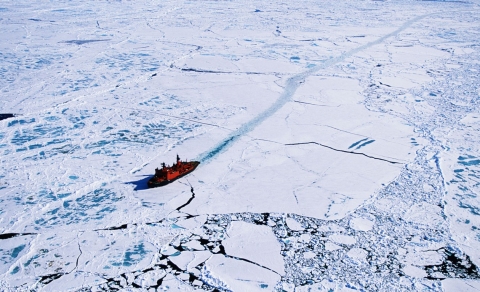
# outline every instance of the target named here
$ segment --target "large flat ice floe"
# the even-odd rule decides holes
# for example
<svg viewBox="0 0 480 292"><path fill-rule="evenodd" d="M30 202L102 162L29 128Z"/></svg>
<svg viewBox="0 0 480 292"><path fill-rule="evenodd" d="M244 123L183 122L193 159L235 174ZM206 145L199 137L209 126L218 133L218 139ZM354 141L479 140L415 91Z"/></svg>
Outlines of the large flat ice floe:
<svg viewBox="0 0 480 292"><path fill-rule="evenodd" d="M236 291L480 291L480 150L479 146L480 105L480 2L474 1L319 1L254 3L221 1L106 1L102 2L62 1L35 3L27 1L0 2L0 90L0 291ZM171 165L178 153L182 159L201 161L196 171L164 187L147 189L147 182L163 161Z"/></svg>

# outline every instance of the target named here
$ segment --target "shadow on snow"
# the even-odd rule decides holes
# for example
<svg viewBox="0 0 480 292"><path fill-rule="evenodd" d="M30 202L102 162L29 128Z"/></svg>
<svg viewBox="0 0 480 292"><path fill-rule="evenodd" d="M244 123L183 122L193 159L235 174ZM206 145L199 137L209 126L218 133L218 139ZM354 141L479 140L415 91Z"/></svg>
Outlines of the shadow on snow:
<svg viewBox="0 0 480 292"><path fill-rule="evenodd" d="M137 191L149 189L148 188L147 184L148 180L153 176L148 175L144 175L140 180L127 182L124 184L131 184L135 185L135 186L134 190Z"/></svg>

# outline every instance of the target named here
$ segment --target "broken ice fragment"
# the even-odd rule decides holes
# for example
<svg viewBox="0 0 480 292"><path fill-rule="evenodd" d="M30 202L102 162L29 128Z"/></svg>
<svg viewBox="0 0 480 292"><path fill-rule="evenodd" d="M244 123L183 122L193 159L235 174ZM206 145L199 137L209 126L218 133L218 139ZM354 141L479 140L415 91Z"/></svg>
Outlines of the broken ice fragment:
<svg viewBox="0 0 480 292"><path fill-rule="evenodd" d="M317 255L313 252L309 251L307 253L306 251L303 255L304 258L306 259L310 259L315 257Z"/></svg>
<svg viewBox="0 0 480 292"><path fill-rule="evenodd" d="M368 231L372 229L374 224L374 222L370 220L363 218L352 218L350 221L350 227L358 231Z"/></svg>
<svg viewBox="0 0 480 292"><path fill-rule="evenodd" d="M228 237L223 243L227 255L247 259L253 262L271 269L282 275L284 274L284 263L281 254L281 246L270 227L263 225L257 225L248 223L241 221L233 221L228 231Z"/></svg>
<svg viewBox="0 0 480 292"><path fill-rule="evenodd" d="M206 263L208 275L205 270L202 274L202 280L207 281L217 286L227 286L229 291L265 291L264 285L268 285L268 287L274 287L277 282L280 281L280 276L274 272L251 263L226 257L222 255L213 255Z"/></svg>
<svg viewBox="0 0 480 292"><path fill-rule="evenodd" d="M352 248L351 250L347 252L348 257L349 257L354 260L359 261L365 261L366 258L368 254L364 249L358 248Z"/></svg>
<svg viewBox="0 0 480 292"><path fill-rule="evenodd" d="M289 228L294 231L300 231L304 230L304 229L300 223L294 219L290 217L289 216L286 220L286 223Z"/></svg>
<svg viewBox="0 0 480 292"><path fill-rule="evenodd" d="M342 247L329 241L325 243L325 250L330 251L334 251L342 248Z"/></svg>
<svg viewBox="0 0 480 292"><path fill-rule="evenodd" d="M329 239L337 243L349 245L355 244L356 242L356 241L355 237L347 235L338 234L334 234L330 236Z"/></svg>

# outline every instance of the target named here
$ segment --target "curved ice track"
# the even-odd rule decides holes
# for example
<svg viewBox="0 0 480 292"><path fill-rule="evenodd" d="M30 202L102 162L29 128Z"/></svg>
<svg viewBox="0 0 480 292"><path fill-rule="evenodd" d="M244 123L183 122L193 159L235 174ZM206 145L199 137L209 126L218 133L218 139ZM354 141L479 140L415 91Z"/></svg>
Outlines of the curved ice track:
<svg viewBox="0 0 480 292"><path fill-rule="evenodd" d="M250 132L290 101L292 97L304 79L321 70L329 67L343 61L347 58L361 51L381 43L388 38L395 36L416 22L434 14L432 13L418 16L406 22L396 30L376 40L344 53L337 57L331 58L312 68L304 72L298 74L288 79L283 92L276 101L271 106L254 118L241 126L223 140L213 147L200 155L195 159L200 161L204 164L207 163L216 156L225 151L228 147L232 145L240 138Z"/></svg>

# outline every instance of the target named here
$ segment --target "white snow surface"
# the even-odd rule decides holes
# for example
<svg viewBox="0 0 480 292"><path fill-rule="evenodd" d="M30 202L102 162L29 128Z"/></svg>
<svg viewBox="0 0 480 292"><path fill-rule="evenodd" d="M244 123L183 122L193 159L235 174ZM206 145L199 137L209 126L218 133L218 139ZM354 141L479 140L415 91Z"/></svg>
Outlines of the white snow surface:
<svg viewBox="0 0 480 292"><path fill-rule="evenodd" d="M261 266L265 267L274 271L282 276L285 275L283 259L281 255L281 248L280 244L270 228L267 226L260 226L240 221L238 222L232 222L228 230L227 229L228 238L222 242L228 255L245 259L256 263Z"/></svg>
<svg viewBox="0 0 480 292"><path fill-rule="evenodd" d="M480 4L479 0L426 1L218 1L12 1L0 0L0 276L0 291L368 291L478 291L480 286ZM146 184L162 161L171 164L178 153L182 159L201 161L196 171L162 188L147 189Z"/></svg>

